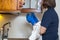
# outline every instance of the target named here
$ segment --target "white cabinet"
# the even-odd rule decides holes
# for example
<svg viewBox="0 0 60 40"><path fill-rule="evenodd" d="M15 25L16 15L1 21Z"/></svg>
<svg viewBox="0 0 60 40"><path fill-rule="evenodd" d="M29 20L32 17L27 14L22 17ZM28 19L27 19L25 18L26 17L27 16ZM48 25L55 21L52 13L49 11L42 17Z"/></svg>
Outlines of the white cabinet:
<svg viewBox="0 0 60 40"><path fill-rule="evenodd" d="M25 0L25 6L24 4L23 8L37 8L38 4L38 0Z"/></svg>

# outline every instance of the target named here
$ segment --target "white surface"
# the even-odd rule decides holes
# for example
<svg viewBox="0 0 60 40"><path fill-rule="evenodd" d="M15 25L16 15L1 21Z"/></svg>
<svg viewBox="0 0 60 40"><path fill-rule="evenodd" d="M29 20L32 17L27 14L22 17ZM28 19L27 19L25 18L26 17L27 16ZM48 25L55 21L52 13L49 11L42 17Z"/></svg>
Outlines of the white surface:
<svg viewBox="0 0 60 40"><path fill-rule="evenodd" d="M8 34L8 38L28 38L30 35L32 31L32 26L31 25L27 23L25 15L27 14L22 13L22 14L18 16L14 19L13 20L11 23L11 27ZM38 13L39 17L40 19L40 15Z"/></svg>
<svg viewBox="0 0 60 40"><path fill-rule="evenodd" d="M30 34L32 29L30 25L28 25L27 21L26 23L26 19L25 14L24 16L23 14L18 16L14 19L13 20L11 23L11 27L10 30L8 34L8 38L27 38Z"/></svg>
<svg viewBox="0 0 60 40"><path fill-rule="evenodd" d="M60 40L60 0L56 0L57 5L56 3L56 8L55 8L59 17L59 30L58 28L59 32L58 30L59 34L58 32L59 36L59 40Z"/></svg>
<svg viewBox="0 0 60 40"><path fill-rule="evenodd" d="M5 39L3 40L7 40L9 39Z"/></svg>
<svg viewBox="0 0 60 40"><path fill-rule="evenodd" d="M25 0L25 5L23 5L23 8L29 8L29 0Z"/></svg>

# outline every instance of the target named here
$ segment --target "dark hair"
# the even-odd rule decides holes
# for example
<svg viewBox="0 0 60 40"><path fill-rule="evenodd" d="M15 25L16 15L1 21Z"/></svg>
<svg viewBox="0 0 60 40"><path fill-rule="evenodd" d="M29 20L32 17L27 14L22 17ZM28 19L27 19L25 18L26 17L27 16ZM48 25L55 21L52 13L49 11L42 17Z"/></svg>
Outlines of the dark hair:
<svg viewBox="0 0 60 40"><path fill-rule="evenodd" d="M42 6L45 8L51 7L55 8L56 7L56 3L55 0L43 0L43 2Z"/></svg>

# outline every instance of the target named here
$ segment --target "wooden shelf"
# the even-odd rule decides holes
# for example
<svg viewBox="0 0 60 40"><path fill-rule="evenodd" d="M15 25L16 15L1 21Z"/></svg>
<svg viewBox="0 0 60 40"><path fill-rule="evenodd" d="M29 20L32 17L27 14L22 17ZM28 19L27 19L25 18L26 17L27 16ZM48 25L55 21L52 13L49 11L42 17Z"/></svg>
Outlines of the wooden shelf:
<svg viewBox="0 0 60 40"><path fill-rule="evenodd" d="M31 8L23 8L22 10L21 8L21 13L26 13L31 12L40 13L37 9Z"/></svg>
<svg viewBox="0 0 60 40"><path fill-rule="evenodd" d="M32 12L36 13L40 13L41 12L34 8L22 8L21 10L13 11L0 11L0 14L5 14L3 13L8 14L10 14L8 13L13 14L24 13Z"/></svg>
<svg viewBox="0 0 60 40"><path fill-rule="evenodd" d="M18 15L22 12L18 11L0 11L0 14L4 14L13 15Z"/></svg>
<svg viewBox="0 0 60 40"><path fill-rule="evenodd" d="M15 11L17 10L13 11L0 11L0 13L16 13L21 12L19 10Z"/></svg>

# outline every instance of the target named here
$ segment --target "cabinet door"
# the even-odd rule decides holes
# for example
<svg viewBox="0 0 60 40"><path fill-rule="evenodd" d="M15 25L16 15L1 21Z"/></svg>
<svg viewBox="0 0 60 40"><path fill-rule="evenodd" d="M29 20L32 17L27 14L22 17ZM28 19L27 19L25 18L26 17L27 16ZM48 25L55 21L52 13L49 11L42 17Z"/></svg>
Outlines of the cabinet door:
<svg viewBox="0 0 60 40"><path fill-rule="evenodd" d="M16 10L17 4L17 0L0 0L0 9L4 11L9 10L7 11L12 10Z"/></svg>
<svg viewBox="0 0 60 40"><path fill-rule="evenodd" d="M23 6L24 2L24 0L0 0L0 10L3 11L14 11L21 8Z"/></svg>

